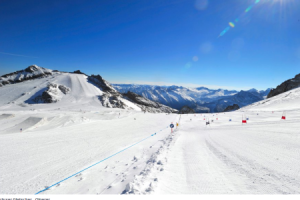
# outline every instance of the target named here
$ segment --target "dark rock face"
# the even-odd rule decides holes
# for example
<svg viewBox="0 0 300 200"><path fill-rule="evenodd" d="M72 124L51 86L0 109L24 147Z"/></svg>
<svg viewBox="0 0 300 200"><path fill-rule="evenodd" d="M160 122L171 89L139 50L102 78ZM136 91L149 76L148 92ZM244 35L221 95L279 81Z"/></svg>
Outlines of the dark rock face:
<svg viewBox="0 0 300 200"><path fill-rule="evenodd" d="M173 113L177 113L177 110L166 106L156 102L152 101L137 94L129 91L127 93L123 94L122 95L128 100L134 103L139 107L145 112L156 112Z"/></svg>
<svg viewBox="0 0 300 200"><path fill-rule="evenodd" d="M32 65L28 67L23 71L30 73L34 73L33 72L38 70L38 67L36 65Z"/></svg>
<svg viewBox="0 0 300 200"><path fill-rule="evenodd" d="M50 96L49 91L44 91L46 92L43 92L41 97L37 97L36 100L39 102L49 103L53 103L57 102L57 101L53 99L51 95Z"/></svg>
<svg viewBox="0 0 300 200"><path fill-rule="evenodd" d="M88 81L93 84L97 87L98 87L104 92L108 92L113 94L117 94L118 92L106 81L99 75L92 75L88 77Z"/></svg>
<svg viewBox="0 0 300 200"><path fill-rule="evenodd" d="M77 70L71 73L78 74L82 74L87 76L89 76L79 70Z"/></svg>
<svg viewBox="0 0 300 200"><path fill-rule="evenodd" d="M240 108L237 104L233 104L232 106L229 106L225 108L224 112L232 111L237 110Z"/></svg>
<svg viewBox="0 0 300 200"><path fill-rule="evenodd" d="M70 88L67 87L63 85L59 85L58 87L61 92L65 94L69 93L70 92Z"/></svg>
<svg viewBox="0 0 300 200"><path fill-rule="evenodd" d="M126 93L122 95L124 96L131 100L135 103L146 106L148 106L152 107L157 108L161 107L159 103L151 101L150 100L143 97L135 93L129 91Z"/></svg>
<svg viewBox="0 0 300 200"><path fill-rule="evenodd" d="M184 106L180 109L179 114L184 114L195 113L195 111L191 108L187 106Z"/></svg>
<svg viewBox="0 0 300 200"><path fill-rule="evenodd" d="M126 105L121 101L119 97L120 97L120 96L108 94L103 94L102 96L98 96L98 98L102 104L104 106L110 108L120 108L125 109L126 107Z"/></svg>
<svg viewBox="0 0 300 200"><path fill-rule="evenodd" d="M59 85L54 83L49 83L47 90L45 90L42 94L42 95L35 97L32 101L35 103L55 103L59 101L60 100L55 97L59 95L60 91L61 92L65 95L69 93L71 89L63 85ZM29 100L28 103L30 103Z"/></svg>
<svg viewBox="0 0 300 200"><path fill-rule="evenodd" d="M277 95L285 92L295 88L300 87L300 74L297 75L293 78L285 81L281 84L276 87L276 88L271 90L267 97L268 98L270 98Z"/></svg>

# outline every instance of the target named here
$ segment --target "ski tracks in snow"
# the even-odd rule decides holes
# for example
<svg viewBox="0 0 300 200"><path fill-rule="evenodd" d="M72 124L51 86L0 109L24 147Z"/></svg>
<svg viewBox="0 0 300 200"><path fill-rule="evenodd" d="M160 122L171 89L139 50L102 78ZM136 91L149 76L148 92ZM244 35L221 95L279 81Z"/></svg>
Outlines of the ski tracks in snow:
<svg viewBox="0 0 300 200"><path fill-rule="evenodd" d="M240 191L240 193L256 194L298 194L300 186L299 179L293 177L281 172L284 166L280 166L280 164L272 163L273 169L269 168L270 164L265 164L271 161L272 154L279 153L279 154L275 154L280 158L285 157L289 157L289 155L280 155L281 152L275 152L276 148L271 150L260 146L257 148L254 147L250 152L248 148L242 148L241 146L237 145L237 141L232 140L233 138L228 139L222 138L222 144L214 139L212 139L209 135L205 141L208 148L214 155L237 173L245 177L243 185L247 186L245 191ZM250 154L255 155L255 157L245 156ZM242 186L240 182L237 186L238 187ZM223 144L226 143L226 146ZM265 162L261 161L264 160Z"/></svg>
<svg viewBox="0 0 300 200"><path fill-rule="evenodd" d="M174 145L168 155L168 162L163 173L158 176L158 181L157 186L154 190L154 194L299 194L300 182L299 171L298 167L300 163L299 158L299 147L296 146L299 142L298 136L293 132L286 131L284 124L270 127L268 133L263 129L259 129L255 126L246 129L241 126L227 127L217 126L205 127L204 123L198 120L190 121L190 116L181 123L181 129L178 131ZM290 137L296 137L292 141Z"/></svg>

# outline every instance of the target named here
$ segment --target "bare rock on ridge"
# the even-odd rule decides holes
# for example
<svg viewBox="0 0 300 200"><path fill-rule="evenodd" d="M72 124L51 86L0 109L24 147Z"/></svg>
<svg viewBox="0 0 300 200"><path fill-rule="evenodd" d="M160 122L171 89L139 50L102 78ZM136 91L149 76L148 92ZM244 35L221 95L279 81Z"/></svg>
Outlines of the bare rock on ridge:
<svg viewBox="0 0 300 200"><path fill-rule="evenodd" d="M294 78L284 81L283 83L279 85L274 89L271 90L267 97L268 98L270 98L277 95L285 92L295 88L300 87L300 74L297 74Z"/></svg>

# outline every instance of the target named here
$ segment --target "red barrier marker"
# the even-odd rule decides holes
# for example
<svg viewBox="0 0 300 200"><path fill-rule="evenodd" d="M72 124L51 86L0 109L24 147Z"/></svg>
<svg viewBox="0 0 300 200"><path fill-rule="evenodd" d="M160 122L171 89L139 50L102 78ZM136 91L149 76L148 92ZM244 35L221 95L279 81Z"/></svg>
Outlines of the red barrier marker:
<svg viewBox="0 0 300 200"><path fill-rule="evenodd" d="M280 119L286 120L286 112L284 111L282 115L282 118Z"/></svg>

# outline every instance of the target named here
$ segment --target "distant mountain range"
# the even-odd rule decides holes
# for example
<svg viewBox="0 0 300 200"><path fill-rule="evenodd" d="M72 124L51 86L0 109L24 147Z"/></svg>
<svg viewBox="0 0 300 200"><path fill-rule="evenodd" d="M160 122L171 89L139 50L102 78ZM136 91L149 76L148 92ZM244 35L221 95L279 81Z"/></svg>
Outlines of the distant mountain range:
<svg viewBox="0 0 300 200"><path fill-rule="evenodd" d="M179 110L184 106L188 106L196 112L222 112L229 106L236 104L240 107L242 107L264 99L265 99L270 91L270 88L263 90L259 91L255 89L252 89L244 91L229 90L219 89L215 90L206 88L207 87L190 88L179 86L160 86L148 85L126 84L112 84L115 89L121 93L125 93L129 91L133 92L151 100L155 101L173 108Z"/></svg>

